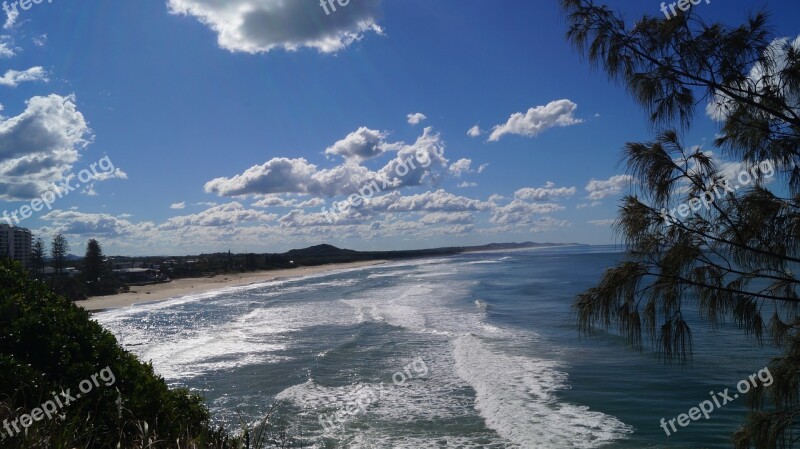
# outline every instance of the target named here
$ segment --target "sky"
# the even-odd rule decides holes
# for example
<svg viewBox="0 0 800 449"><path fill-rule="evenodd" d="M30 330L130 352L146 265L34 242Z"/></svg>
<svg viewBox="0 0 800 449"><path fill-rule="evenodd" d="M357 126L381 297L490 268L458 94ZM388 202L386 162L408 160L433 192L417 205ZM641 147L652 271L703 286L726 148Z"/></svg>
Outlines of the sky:
<svg viewBox="0 0 800 449"><path fill-rule="evenodd" d="M620 242L611 225L631 181L619 159L625 142L651 140L653 130L624 89L593 68L565 41L566 23L557 1L502 0L351 0L321 5L318 0L51 0L26 2L5 2L0 42L0 204L3 216L48 241L58 232L68 237L73 253L81 254L89 238L97 239L109 255L180 255L213 252L277 252L324 243L360 250L383 250L520 241L603 244ZM768 10L776 37L797 38L799 5L785 1L712 0L694 7L704 19L739 25L750 11ZM709 149L719 125L712 117L698 115L685 143ZM662 15L658 1L607 0L609 5L631 17Z"/></svg>

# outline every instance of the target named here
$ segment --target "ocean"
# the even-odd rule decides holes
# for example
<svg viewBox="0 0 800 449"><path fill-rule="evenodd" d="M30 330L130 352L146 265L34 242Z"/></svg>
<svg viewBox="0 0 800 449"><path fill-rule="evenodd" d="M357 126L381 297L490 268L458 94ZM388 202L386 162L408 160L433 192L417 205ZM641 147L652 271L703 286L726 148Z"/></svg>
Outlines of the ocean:
<svg viewBox="0 0 800 449"><path fill-rule="evenodd" d="M623 339L609 331L587 338L579 336L571 306L576 295L596 283L604 270L623 258L615 246L568 247L466 254L452 257L396 262L212 292L100 313L95 316L125 347L147 362L172 386L189 388L204 395L216 421L234 430L257 422L269 413L309 448L727 448L730 436L742 422L747 411L743 397L729 403L667 436L659 421L678 417L725 388L735 391L738 382L765 368L775 351L761 347L730 324L712 330L701 321L692 321L694 356L690 366L665 365L649 347L642 352L627 348Z"/></svg>

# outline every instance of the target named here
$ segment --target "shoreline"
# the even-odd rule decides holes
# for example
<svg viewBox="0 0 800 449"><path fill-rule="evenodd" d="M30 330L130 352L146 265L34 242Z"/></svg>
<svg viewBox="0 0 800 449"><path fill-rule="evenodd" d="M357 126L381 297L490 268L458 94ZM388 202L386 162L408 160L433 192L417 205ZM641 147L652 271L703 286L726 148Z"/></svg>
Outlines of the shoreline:
<svg viewBox="0 0 800 449"><path fill-rule="evenodd" d="M194 294L203 293L230 287L242 287L277 280L298 278L309 275L330 272L343 269L367 267L385 264L384 260L365 261L322 265L318 266L271 270L232 274L223 274L208 278L182 278L166 283L143 286L131 286L131 292L115 295L92 297L87 300L75 302L76 305L90 312L95 313L113 309L128 307L139 304L164 301Z"/></svg>

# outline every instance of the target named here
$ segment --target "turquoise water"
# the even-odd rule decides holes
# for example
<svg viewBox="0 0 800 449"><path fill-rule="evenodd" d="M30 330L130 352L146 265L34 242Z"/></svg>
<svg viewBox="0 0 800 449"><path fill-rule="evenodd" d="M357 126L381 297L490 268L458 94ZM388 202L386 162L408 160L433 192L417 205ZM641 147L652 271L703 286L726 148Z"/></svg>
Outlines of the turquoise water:
<svg viewBox="0 0 800 449"><path fill-rule="evenodd" d="M277 414L292 422L291 433L302 436L307 448L642 448L646 447L723 448L746 412L741 398L667 437L659 420L674 418L709 398L710 391L734 390L738 382L765 367L771 354L729 326L712 333L702 323L694 322L695 356L691 367L665 366L650 352L630 351L619 337L604 333L589 339L579 339L570 307L576 294L593 285L604 270L622 257L611 247L575 247L567 248L485 253L403 262L219 291L99 314L96 318L173 385L189 387L204 394L216 418L233 427L257 421L278 400Z"/></svg>

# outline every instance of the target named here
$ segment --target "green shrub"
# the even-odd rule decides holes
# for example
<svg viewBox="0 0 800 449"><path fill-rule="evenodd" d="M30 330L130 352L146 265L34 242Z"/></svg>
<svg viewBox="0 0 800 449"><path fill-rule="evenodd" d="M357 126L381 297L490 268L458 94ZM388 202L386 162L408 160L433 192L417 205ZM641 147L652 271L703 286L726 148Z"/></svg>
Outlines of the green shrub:
<svg viewBox="0 0 800 449"><path fill-rule="evenodd" d="M152 366L141 362L133 355L121 348L113 335L91 319L89 313L50 291L46 285L29 279L23 268L14 262L2 261L0 265L0 426L32 411L53 397L53 393L69 390L75 395L81 382L89 379L108 366L116 381L110 386L101 383L90 392L58 412L64 416L32 423L25 433L0 441L0 446L18 448L116 448L146 448L149 441L162 442L148 447L166 447L229 448L235 446L221 430L211 428L208 411L199 397L184 390L170 390L162 378L154 374Z"/></svg>

